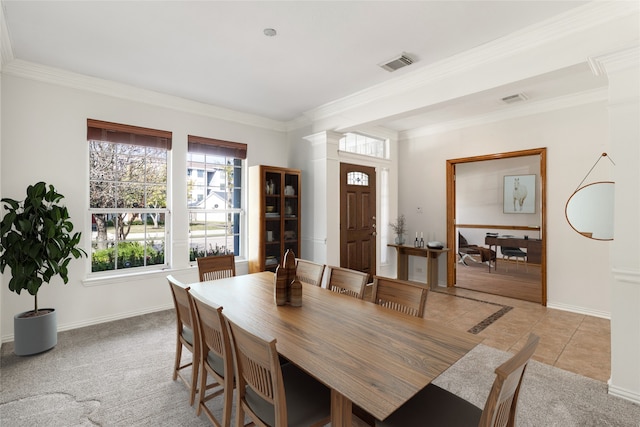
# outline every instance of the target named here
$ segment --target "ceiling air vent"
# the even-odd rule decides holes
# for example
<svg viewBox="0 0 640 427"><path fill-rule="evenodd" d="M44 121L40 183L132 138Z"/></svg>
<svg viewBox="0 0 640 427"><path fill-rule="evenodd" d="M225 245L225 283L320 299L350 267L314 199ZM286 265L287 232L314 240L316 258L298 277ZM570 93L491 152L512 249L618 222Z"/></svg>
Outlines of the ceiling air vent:
<svg viewBox="0 0 640 427"><path fill-rule="evenodd" d="M516 94L508 96L507 96L501 99L504 102L508 104L514 103L527 100L529 98L523 93L518 93L520 94Z"/></svg>
<svg viewBox="0 0 640 427"><path fill-rule="evenodd" d="M387 71L392 72L396 70L412 64L413 60L405 53L404 53L399 56L378 65Z"/></svg>

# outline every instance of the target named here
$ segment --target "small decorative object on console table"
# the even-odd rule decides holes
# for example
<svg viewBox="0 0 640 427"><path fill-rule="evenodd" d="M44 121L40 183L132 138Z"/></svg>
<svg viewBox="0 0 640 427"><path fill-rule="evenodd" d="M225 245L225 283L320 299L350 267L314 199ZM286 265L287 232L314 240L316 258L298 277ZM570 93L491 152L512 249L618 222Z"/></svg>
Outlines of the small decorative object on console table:
<svg viewBox="0 0 640 427"><path fill-rule="evenodd" d="M406 231L406 223L405 216L402 214L397 218L395 223L391 223L389 224L396 234L395 244L399 245L403 245L405 242L404 235Z"/></svg>

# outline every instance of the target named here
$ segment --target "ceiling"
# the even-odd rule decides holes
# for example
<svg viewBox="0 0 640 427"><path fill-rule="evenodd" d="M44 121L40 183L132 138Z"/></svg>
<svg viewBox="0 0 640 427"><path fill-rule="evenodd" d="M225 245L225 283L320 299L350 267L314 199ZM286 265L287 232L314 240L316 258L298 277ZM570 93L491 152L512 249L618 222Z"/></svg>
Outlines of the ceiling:
<svg viewBox="0 0 640 427"><path fill-rule="evenodd" d="M386 83L452 56L498 39L587 3L583 1L196 1L28 1L2 0L12 57L18 59L134 86L284 122L295 120L306 112L370 87ZM507 107L498 99L508 94L529 91L541 98L552 97L598 85L586 66L574 69L431 107L412 117L389 120L385 125L394 130L405 130L424 125L426 120L443 120ZM398 56L403 51L415 61L412 65L391 73L377 65ZM270 38L262 32L266 28L274 28L278 34Z"/></svg>

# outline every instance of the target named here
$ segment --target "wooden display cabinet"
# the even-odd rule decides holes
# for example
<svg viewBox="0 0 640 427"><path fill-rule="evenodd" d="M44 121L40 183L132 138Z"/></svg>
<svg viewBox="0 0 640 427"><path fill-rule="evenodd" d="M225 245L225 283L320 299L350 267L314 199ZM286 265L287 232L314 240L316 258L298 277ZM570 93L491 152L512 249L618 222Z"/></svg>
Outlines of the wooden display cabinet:
<svg viewBox="0 0 640 427"><path fill-rule="evenodd" d="M276 267L283 262L285 251L290 248L298 258L300 253L301 170L259 165L249 168L249 241L248 245L249 273L264 271L275 271Z"/></svg>

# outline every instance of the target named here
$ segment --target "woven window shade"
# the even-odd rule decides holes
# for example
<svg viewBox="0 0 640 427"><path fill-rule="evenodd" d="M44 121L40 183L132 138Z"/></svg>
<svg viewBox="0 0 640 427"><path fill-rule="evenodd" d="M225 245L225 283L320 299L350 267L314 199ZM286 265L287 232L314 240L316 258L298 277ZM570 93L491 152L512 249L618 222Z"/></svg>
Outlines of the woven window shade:
<svg viewBox="0 0 640 427"><path fill-rule="evenodd" d="M189 135L188 138L188 151L192 153L196 153L208 155L223 156L233 158L246 159L247 155L247 144L240 143Z"/></svg>
<svg viewBox="0 0 640 427"><path fill-rule="evenodd" d="M87 140L93 140L136 145L171 150L172 132L134 126L102 121L91 119L87 119Z"/></svg>

